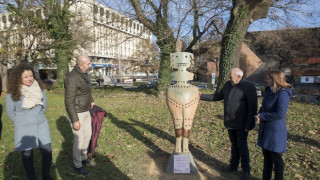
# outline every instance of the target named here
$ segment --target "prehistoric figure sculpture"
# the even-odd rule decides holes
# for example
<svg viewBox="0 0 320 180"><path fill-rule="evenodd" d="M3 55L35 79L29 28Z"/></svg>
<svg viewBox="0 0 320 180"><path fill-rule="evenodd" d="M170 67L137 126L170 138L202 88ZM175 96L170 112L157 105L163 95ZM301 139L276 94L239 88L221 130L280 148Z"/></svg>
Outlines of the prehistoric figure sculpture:
<svg viewBox="0 0 320 180"><path fill-rule="evenodd" d="M170 56L171 68L173 72L171 74L171 80L174 84L170 85L167 90L166 94L168 107L171 113L174 124L176 140L175 149L175 153L189 153L188 143L189 145L189 136L193 121L194 116L198 105L199 99L199 91L197 87L190 84L187 82L193 80L194 74L189 71L192 66L194 57L193 54L185 52L178 52L176 53L171 53Z"/></svg>

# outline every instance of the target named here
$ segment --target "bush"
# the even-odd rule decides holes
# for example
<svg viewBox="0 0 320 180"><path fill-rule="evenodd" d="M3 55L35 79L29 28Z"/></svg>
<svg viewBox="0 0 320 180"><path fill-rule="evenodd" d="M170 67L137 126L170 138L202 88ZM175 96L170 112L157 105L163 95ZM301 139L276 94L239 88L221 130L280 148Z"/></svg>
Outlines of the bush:
<svg viewBox="0 0 320 180"><path fill-rule="evenodd" d="M133 86L137 87L141 85L148 84L147 82L133 82Z"/></svg>

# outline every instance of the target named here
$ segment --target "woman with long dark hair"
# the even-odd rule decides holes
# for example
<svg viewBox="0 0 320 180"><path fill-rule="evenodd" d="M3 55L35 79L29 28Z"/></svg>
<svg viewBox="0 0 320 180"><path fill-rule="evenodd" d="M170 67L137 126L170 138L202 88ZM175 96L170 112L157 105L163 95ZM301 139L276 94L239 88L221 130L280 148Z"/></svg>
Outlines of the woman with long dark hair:
<svg viewBox="0 0 320 180"><path fill-rule="evenodd" d="M8 93L6 99L6 111L9 118L14 122L15 150L22 153L22 162L28 178L29 180L33 180L37 179L33 164L33 149L38 148L40 149L42 156L42 176L44 180L52 179L50 175L50 170L52 159L51 139L49 125L45 116L45 112L47 104L46 96L44 90L44 86L35 74L32 66L26 63L20 63L11 69L8 80Z"/></svg>

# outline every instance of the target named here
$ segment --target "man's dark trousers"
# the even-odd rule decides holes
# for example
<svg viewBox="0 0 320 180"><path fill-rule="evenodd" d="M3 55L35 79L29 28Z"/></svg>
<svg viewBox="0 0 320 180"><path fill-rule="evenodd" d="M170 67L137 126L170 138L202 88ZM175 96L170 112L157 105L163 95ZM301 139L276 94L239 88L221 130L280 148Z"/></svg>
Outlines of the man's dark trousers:
<svg viewBox="0 0 320 180"><path fill-rule="evenodd" d="M236 169L238 168L240 159L241 159L241 166L243 173L250 173L250 167L249 152L248 148L247 141L248 132L243 131L245 130L240 130L228 129L229 138L231 142L231 155L230 166L232 169Z"/></svg>

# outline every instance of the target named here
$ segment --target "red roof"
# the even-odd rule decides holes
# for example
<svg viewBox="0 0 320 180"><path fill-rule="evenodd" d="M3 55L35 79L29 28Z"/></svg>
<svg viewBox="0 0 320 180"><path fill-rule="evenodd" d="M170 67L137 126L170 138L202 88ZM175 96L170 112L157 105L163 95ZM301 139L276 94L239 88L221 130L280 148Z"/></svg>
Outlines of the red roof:
<svg viewBox="0 0 320 180"><path fill-rule="evenodd" d="M300 65L315 64L319 64L320 62L320 57L310 57L312 58L305 59L299 58L291 60L293 61L291 62L296 65Z"/></svg>

